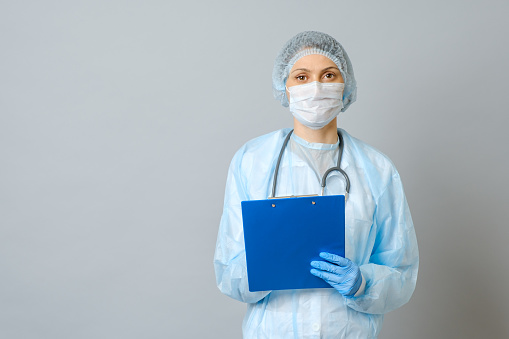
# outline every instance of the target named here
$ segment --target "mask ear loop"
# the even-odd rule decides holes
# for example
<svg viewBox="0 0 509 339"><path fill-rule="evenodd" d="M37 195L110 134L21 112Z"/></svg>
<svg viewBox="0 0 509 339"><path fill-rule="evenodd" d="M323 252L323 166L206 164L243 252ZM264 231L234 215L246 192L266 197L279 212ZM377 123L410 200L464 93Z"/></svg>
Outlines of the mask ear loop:
<svg viewBox="0 0 509 339"><path fill-rule="evenodd" d="M338 171L344 176L346 183L345 202L348 198L348 197L350 189L350 181L348 176L345 171L340 168L340 167L344 145L343 138L341 134L338 129L339 145L338 157L337 166L333 167L327 170L322 178L321 187L322 187L321 192L321 196L323 196L327 178L329 174L333 171Z"/></svg>

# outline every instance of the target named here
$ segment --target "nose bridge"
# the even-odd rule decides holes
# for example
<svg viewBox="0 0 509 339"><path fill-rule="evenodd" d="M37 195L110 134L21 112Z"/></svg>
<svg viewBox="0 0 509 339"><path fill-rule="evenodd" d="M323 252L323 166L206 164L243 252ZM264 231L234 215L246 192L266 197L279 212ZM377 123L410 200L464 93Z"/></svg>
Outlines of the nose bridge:
<svg viewBox="0 0 509 339"><path fill-rule="evenodd" d="M316 81L321 82L321 76L320 71L316 70L313 70L312 72L311 70L310 79L311 77L310 81L312 82Z"/></svg>

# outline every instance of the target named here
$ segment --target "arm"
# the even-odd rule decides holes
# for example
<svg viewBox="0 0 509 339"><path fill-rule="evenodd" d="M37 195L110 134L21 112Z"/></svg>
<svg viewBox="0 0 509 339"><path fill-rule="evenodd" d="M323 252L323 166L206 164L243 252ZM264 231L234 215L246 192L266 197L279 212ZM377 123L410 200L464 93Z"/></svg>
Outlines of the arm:
<svg viewBox="0 0 509 339"><path fill-rule="evenodd" d="M417 278L419 258L417 242L412 220L399 175L396 173L378 199L374 216L374 226L376 230L376 237L369 263L360 266L361 273L366 282L364 293L356 297L346 299L347 305L360 312L376 314L382 314L394 310L408 302L415 288Z"/></svg>
<svg viewBox="0 0 509 339"><path fill-rule="evenodd" d="M237 300L248 303L255 303L262 299L271 292L268 291L264 292L249 292L247 274L243 231L241 207L241 201L248 199L247 194L241 178L240 166L243 148L235 154L231 163L228 174L223 212L220 224L214 259L214 263L217 285L221 292Z"/></svg>

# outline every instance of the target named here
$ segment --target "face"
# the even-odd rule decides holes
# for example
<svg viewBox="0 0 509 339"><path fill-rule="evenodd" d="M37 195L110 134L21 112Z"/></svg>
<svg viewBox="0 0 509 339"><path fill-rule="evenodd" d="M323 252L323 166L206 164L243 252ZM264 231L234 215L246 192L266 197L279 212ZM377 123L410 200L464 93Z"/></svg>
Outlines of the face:
<svg viewBox="0 0 509 339"><path fill-rule="evenodd" d="M344 83L343 77L335 63L330 59L322 55L316 54L308 55L301 58L293 65L287 80L286 87L289 88L293 86L300 85L316 81L324 83ZM286 91L287 97L290 101L290 96L288 91Z"/></svg>

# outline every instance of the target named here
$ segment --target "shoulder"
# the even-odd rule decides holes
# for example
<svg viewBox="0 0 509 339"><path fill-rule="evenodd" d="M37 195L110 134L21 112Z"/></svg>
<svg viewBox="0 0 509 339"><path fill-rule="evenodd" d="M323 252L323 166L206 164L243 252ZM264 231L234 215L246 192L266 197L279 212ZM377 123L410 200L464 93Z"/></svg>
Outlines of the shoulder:
<svg viewBox="0 0 509 339"><path fill-rule="evenodd" d="M291 130L290 128L286 128L268 133L252 139L248 141L241 147L238 150L235 154L232 160L232 165L236 166L237 168L249 166L255 161L259 164L265 163L274 157L274 154L278 154L280 148L285 138Z"/></svg>
<svg viewBox="0 0 509 339"><path fill-rule="evenodd" d="M345 154L357 169L361 171L366 178L375 194L376 195L380 194L383 189L394 179L399 179L399 174L394 164L389 157L371 145L363 141L352 136L345 131L341 129L345 144Z"/></svg>
<svg viewBox="0 0 509 339"><path fill-rule="evenodd" d="M345 148L349 148L348 149L356 159L367 161L373 165L381 170L390 169L396 171L395 166L389 157L382 152L371 145L359 139L352 136L344 130L341 130L345 141Z"/></svg>
<svg viewBox="0 0 509 339"><path fill-rule="evenodd" d="M268 133L252 139L245 143L241 148L241 150L256 152L260 150L260 149L264 150L265 148L270 146L276 143L276 144L283 140L288 134L291 130L290 128L282 129Z"/></svg>
<svg viewBox="0 0 509 339"><path fill-rule="evenodd" d="M261 154L267 154L272 149L280 145L291 130L290 128L287 128L274 131L266 134L252 139L245 143L236 153L234 157L239 159L244 158L250 156L255 156Z"/></svg>

